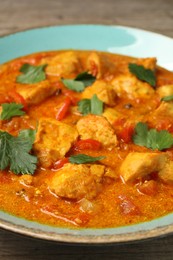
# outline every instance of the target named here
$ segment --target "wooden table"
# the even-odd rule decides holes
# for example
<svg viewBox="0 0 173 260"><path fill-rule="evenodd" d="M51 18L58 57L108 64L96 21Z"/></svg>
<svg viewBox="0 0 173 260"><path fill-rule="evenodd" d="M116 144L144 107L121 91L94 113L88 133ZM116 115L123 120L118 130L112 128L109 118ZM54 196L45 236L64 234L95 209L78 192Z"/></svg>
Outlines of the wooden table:
<svg viewBox="0 0 173 260"><path fill-rule="evenodd" d="M122 25L136 27L164 34L173 37L173 0L120 0L122 1L114 0L62 0L0 0L0 36L30 28L50 25L71 24L107 24ZM173 259L173 236L168 236L164 238L157 238L143 242L130 244L124 244L112 246L99 246L95 247L89 246L76 246L64 245L38 240L32 240L31 238L23 237L0 229L0 260L15 260L19 259L23 260L32 259L42 260L47 259L79 259L116 259L145 259L150 260L169 259Z"/></svg>

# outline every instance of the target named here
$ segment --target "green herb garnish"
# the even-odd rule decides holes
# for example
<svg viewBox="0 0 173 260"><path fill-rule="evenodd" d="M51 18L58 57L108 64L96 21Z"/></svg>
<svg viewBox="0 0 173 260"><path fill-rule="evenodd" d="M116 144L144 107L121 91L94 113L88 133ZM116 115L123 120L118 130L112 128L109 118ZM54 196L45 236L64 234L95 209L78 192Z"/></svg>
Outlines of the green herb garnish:
<svg viewBox="0 0 173 260"><path fill-rule="evenodd" d="M0 106L2 106L2 111L0 117L1 120L6 120L10 119L15 116L21 116L25 114L25 112L21 109L23 109L23 105L22 104L12 103L4 103Z"/></svg>
<svg viewBox="0 0 173 260"><path fill-rule="evenodd" d="M84 115L90 114L101 115L103 112L103 102L99 99L98 98L96 94L95 93L91 99L82 99L82 100L78 102L78 108L79 112L83 114Z"/></svg>
<svg viewBox="0 0 173 260"><path fill-rule="evenodd" d="M133 136L133 142L137 145L146 147L153 150L163 150L172 147L173 143L173 136L166 130L157 131L156 129L152 129L148 130L148 127L146 123L139 122L136 126L135 129L135 133Z"/></svg>
<svg viewBox="0 0 173 260"><path fill-rule="evenodd" d="M86 87L91 85L95 82L96 78L96 77L92 75L87 72L83 72L79 74L78 74L75 79L77 81L83 82L83 83L85 86Z"/></svg>
<svg viewBox="0 0 173 260"><path fill-rule="evenodd" d="M162 96L161 101L167 101L165 102L172 101L173 101L173 95L170 95L168 96L163 97Z"/></svg>
<svg viewBox="0 0 173 260"><path fill-rule="evenodd" d="M8 166L10 170L16 174L33 174L36 168L37 159L38 158L34 156L30 154L30 153L34 139L35 134L35 130L27 129L29 130L22 130L17 137L13 136L10 134L6 132L2 131L0 131L0 170L5 170Z"/></svg>
<svg viewBox="0 0 173 260"><path fill-rule="evenodd" d="M95 162L106 158L105 156L94 157L83 154L77 154L79 155L74 155L69 157L69 159L70 163L77 164L82 164Z"/></svg>
<svg viewBox="0 0 173 260"><path fill-rule="evenodd" d="M62 79L62 81L66 87L70 89L71 90L78 92L82 92L85 88L93 84L96 79L96 78L87 72L83 72L83 73L78 74L76 78L74 79Z"/></svg>
<svg viewBox="0 0 173 260"><path fill-rule="evenodd" d="M62 81L67 88L74 91L78 92L82 92L85 88L85 85L80 81L76 81L72 79L62 79Z"/></svg>
<svg viewBox="0 0 173 260"><path fill-rule="evenodd" d="M23 129L25 130L21 130L19 133L19 136L22 138L29 140L31 140L29 141L33 144L35 139L36 133L38 131L31 129Z"/></svg>
<svg viewBox="0 0 173 260"><path fill-rule="evenodd" d="M34 66L29 64L25 64L21 67L20 72L24 73L20 75L18 75L16 80L18 83L27 84L32 84L40 82L46 79L45 69L47 65L46 64L38 66Z"/></svg>
<svg viewBox="0 0 173 260"><path fill-rule="evenodd" d="M156 77L154 71L149 69L146 69L144 66L135 64L134 63L130 63L128 67L129 67L129 71L133 74L140 80L144 81L148 83L153 87L155 87L156 83Z"/></svg>

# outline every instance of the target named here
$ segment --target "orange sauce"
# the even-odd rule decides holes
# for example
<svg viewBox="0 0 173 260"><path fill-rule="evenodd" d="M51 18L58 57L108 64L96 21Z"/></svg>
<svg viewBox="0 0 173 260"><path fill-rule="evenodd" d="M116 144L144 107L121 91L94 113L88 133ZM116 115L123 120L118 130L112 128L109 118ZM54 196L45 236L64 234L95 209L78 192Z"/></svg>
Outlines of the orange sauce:
<svg viewBox="0 0 173 260"><path fill-rule="evenodd" d="M105 155L107 157L103 160L103 164L109 166L114 169L118 176L116 180L109 178L105 179L100 192L91 202L93 206L93 210L87 212L82 209L81 205L81 201L75 201L59 197L50 191L47 182L55 172L54 168L44 169L38 165L31 183L24 182L22 175L17 175L7 170L0 171L0 209L14 215L38 222L55 226L66 227L93 227L97 228L104 227L115 227L127 225L151 220L169 213L173 211L173 185L168 183L164 183L155 176L149 176L146 181L154 180L154 187L151 181L151 191L140 187L141 183L137 181L132 183L124 183L119 176L119 168L127 154L131 151L148 152L149 149L135 145L131 140L126 143L122 138L123 120L127 121L130 117L131 121L138 115L146 115L146 121L150 111L157 109L158 103L158 95L153 95L152 99L130 100L126 97L118 98L115 107L116 110L124 115L124 119L120 122L116 122L113 126L119 140L119 145L110 151L106 149L102 148L98 151L87 149L81 152L93 156ZM63 91L59 92L57 87L57 94L50 97L40 104L29 106L27 110L27 117L15 117L10 120L0 120L0 130L8 132L13 135L17 135L20 129L35 128L40 117L44 117L55 118L58 110L66 97ZM59 51L34 54L11 61L1 66L0 71L0 99L16 88L16 77L22 64L27 63L39 65L42 58L48 58L58 54ZM130 61L134 61L136 59L124 56L105 53L108 59L117 65L117 75L121 73L127 66ZM173 73L167 71L161 68L157 68L157 87L158 87L168 82L173 85ZM71 110L68 114L62 121L62 122L74 125L81 116ZM88 51L76 51L84 69L86 59L89 53ZM156 127L159 123L157 118L153 118L149 123L151 127ZM48 79L52 84L62 84L57 81L56 77L49 76ZM81 94L73 92L73 95L77 100L81 98ZM69 153L76 154L79 152L71 149ZM172 154L173 149L169 149L169 153ZM68 76L73 79L73 74ZM65 86L61 86L62 90Z"/></svg>

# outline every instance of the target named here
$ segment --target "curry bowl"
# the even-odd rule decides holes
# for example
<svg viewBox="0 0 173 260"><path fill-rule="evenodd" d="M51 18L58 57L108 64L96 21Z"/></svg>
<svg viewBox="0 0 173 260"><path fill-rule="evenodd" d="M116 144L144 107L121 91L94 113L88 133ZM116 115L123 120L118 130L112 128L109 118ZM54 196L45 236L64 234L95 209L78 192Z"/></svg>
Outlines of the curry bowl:
<svg viewBox="0 0 173 260"><path fill-rule="evenodd" d="M138 29L120 26L88 25L67 25L65 26L57 26L42 28L38 28L16 33L11 35L4 36L0 38L0 64L4 63L19 57L35 53L60 50L81 50L89 51L93 50L130 56L143 58L148 57L157 57L158 65L169 70L173 70L173 62L170 53L173 53L173 39L154 33ZM25 219L18 216L14 216L4 211L0 211L0 227L24 235L56 242L98 244L121 243L146 239L166 235L173 232L173 213L145 222L112 228L71 228L59 227L43 224Z"/></svg>

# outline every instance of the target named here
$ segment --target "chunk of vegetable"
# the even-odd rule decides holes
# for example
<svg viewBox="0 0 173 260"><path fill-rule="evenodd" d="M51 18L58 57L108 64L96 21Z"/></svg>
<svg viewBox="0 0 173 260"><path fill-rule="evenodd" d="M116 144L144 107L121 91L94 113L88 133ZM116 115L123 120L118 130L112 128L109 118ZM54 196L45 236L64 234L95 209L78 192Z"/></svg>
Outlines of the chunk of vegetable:
<svg viewBox="0 0 173 260"><path fill-rule="evenodd" d="M57 116L56 114L56 119L61 121L62 120L66 117L69 111L71 105L71 101L70 97L67 97L62 105L58 111Z"/></svg>

